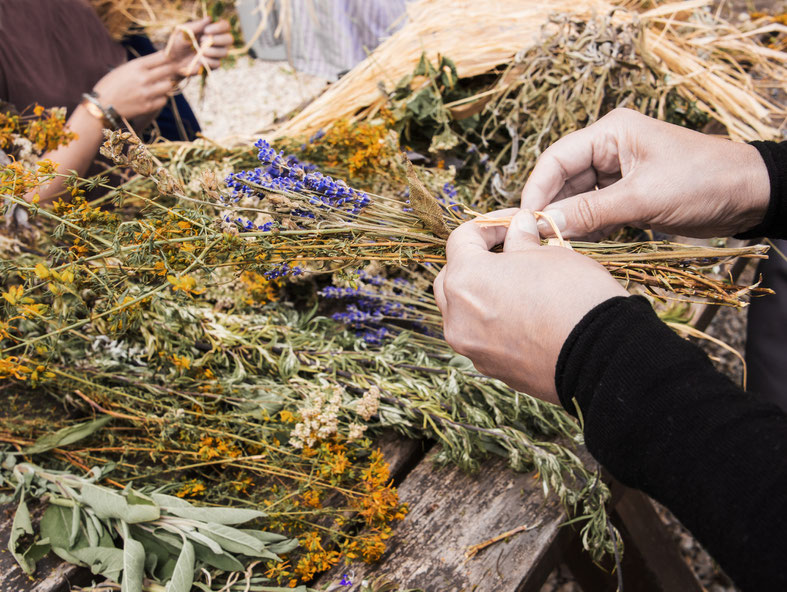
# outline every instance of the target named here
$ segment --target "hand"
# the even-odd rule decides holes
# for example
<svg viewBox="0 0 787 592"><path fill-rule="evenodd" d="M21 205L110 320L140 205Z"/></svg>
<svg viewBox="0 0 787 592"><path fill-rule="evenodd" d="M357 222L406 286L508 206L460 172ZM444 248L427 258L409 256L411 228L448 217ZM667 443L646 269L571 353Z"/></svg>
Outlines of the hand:
<svg viewBox="0 0 787 592"><path fill-rule="evenodd" d="M522 192L521 207L535 211L543 210L553 218L561 232L569 237L600 236L626 225L698 237L727 236L750 229L762 221L768 206L770 183L766 167L757 150L752 146L706 135L650 118L632 110L616 109L592 125L564 137L547 149L540 157ZM540 221L539 228L545 236L553 235L551 229Z"/></svg>
<svg viewBox="0 0 787 592"><path fill-rule="evenodd" d="M134 59L116 68L106 75L95 85L94 90L98 95L99 101L106 107L112 106L123 117L129 120L156 113L165 105L169 95L173 90L173 78L175 74L172 64L164 52L159 52Z"/></svg>
<svg viewBox="0 0 787 592"><path fill-rule="evenodd" d="M627 292L602 266L591 259L563 247L541 246L535 219L528 210L500 210L493 215L515 215L508 230L502 227L483 227L469 221L452 232L447 244L447 263L434 281L434 293L443 317L445 340L459 353L469 357L480 372L499 379L515 389L558 404L555 382L555 369L560 350L571 331L588 311L613 296L626 296ZM503 253L491 253L490 248L504 242Z"/></svg>
<svg viewBox="0 0 787 592"><path fill-rule="evenodd" d="M227 56L234 40L232 36L229 22L225 20L211 22L210 18L205 18L198 21L194 21L177 28L172 34L166 50L172 61L179 76L186 77L198 74L204 65L214 70L219 67L223 58ZM200 57L196 55L195 40L201 50Z"/></svg>

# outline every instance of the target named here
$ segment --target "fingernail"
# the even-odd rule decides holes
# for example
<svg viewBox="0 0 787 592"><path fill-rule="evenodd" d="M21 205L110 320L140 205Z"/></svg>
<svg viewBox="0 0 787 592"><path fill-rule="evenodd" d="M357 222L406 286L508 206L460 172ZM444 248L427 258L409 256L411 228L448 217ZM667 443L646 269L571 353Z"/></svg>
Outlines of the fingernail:
<svg viewBox="0 0 787 592"><path fill-rule="evenodd" d="M525 209L517 213L514 219L518 230L524 233L538 236L539 234L535 218L530 210Z"/></svg>
<svg viewBox="0 0 787 592"><path fill-rule="evenodd" d="M547 209L542 212L550 218L559 231L563 232L566 227L566 219L564 213L558 209ZM546 218L539 218L538 225L539 231L543 234L554 234L552 226Z"/></svg>

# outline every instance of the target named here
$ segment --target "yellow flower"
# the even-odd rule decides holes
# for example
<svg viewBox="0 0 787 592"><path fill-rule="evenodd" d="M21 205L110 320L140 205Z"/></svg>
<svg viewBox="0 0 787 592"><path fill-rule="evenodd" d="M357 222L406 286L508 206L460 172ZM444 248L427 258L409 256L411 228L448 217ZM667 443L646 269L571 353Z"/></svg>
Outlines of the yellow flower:
<svg viewBox="0 0 787 592"><path fill-rule="evenodd" d="M201 495L205 492L205 488L204 484L196 480L191 480L191 481L184 483L182 487L177 491L175 495L182 498L185 497L193 497Z"/></svg>
<svg viewBox="0 0 787 592"><path fill-rule="evenodd" d="M42 263L38 263L35 267L34 271L36 275L39 279L45 280L50 277L50 271L47 266Z"/></svg>
<svg viewBox="0 0 787 592"><path fill-rule="evenodd" d="M33 299L23 297L24 289L22 285L16 285L9 288L8 292L3 292L2 297L12 305L16 305L20 303L26 303L33 302Z"/></svg>
<svg viewBox="0 0 787 592"><path fill-rule="evenodd" d="M173 292L182 291L187 294L192 295L192 294L197 295L203 293L204 289L196 290L196 279L189 275L178 277L170 275L166 278L172 285Z"/></svg>
<svg viewBox="0 0 787 592"><path fill-rule="evenodd" d="M172 361L176 368L183 370L188 370L191 366L191 359L185 356L180 356L173 354L171 357Z"/></svg>

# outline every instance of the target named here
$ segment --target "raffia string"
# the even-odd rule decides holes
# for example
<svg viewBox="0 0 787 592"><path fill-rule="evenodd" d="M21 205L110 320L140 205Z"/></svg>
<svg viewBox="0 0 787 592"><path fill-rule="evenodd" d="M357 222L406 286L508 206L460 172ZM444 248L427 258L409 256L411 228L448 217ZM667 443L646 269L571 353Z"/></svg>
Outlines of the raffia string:
<svg viewBox="0 0 787 592"><path fill-rule="evenodd" d="M465 208L465 212L476 217L473 222L483 227L491 227L502 226L508 228L510 225L513 217L493 217ZM559 246L573 250L569 241L563 238L562 234L553 219L548 213L541 211L534 211L533 214L536 219L545 219L557 237L548 239L548 244Z"/></svg>

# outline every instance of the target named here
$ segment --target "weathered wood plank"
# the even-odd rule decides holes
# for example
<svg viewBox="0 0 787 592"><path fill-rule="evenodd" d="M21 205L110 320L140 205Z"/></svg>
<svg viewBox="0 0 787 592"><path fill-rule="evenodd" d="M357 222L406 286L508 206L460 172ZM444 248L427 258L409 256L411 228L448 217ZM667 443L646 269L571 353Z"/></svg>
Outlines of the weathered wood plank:
<svg viewBox="0 0 787 592"><path fill-rule="evenodd" d="M477 475L471 476L455 467L438 467L429 461L431 454L407 475L399 490L400 498L411 506L408 516L396 529L380 562L374 565L359 563L338 567L321 578L318 585L337 584L346 573L353 584L339 589L349 591L358 590L361 582L383 576L403 587L443 592L473 591L478 592L537 591L557 558L553 550L559 527L565 517L564 509L553 499L544 500L540 483L529 474L519 474L509 470L502 459L491 459L483 463ZM467 549L520 526L533 527L491 545L470 559L466 557Z"/></svg>

